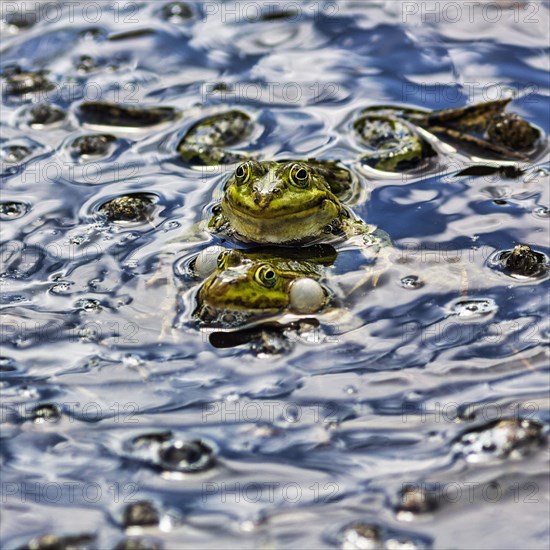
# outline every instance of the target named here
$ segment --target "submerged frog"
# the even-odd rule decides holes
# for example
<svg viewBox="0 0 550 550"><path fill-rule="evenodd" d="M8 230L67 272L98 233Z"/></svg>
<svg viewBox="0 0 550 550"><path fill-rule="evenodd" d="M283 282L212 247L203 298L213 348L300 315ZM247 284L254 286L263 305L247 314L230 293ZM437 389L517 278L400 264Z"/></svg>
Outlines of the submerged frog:
<svg viewBox="0 0 550 550"><path fill-rule="evenodd" d="M348 198L352 195L355 182L351 172L332 161L310 160L304 161L300 160L284 161L260 161L250 160L239 165L225 184L223 197L220 204L214 207L209 226L211 230L222 231L240 241L262 244L289 244L325 241L337 236L363 235L372 242L383 235L375 229L354 216L349 208L343 205L340 199Z"/></svg>
<svg viewBox="0 0 550 550"><path fill-rule="evenodd" d="M421 137L411 124L397 117L391 112L387 112L383 109L379 111L377 107L365 109L360 117L353 124L353 128L363 145L368 147L370 151L362 156L361 161L369 166L378 170L393 172L399 172L422 168L426 165L429 159L437 155L429 143Z"/></svg>
<svg viewBox="0 0 550 550"><path fill-rule="evenodd" d="M246 113L236 110L232 110L206 117L191 126L179 143L177 149L182 159L188 164L196 166L210 166L236 163L248 158L243 154L225 150L247 141L252 135L254 127L251 117Z"/></svg>
<svg viewBox="0 0 550 550"><path fill-rule="evenodd" d="M193 315L199 322L226 327L241 326L247 322L283 313L306 314L316 313L329 303L330 293L322 283L325 268L333 264L336 258L336 250L328 245L317 245L296 250L286 249L263 249L255 251L225 250L218 247L204 250L195 260L195 271L197 275L204 276L212 272L200 287L197 296L197 307Z"/></svg>
<svg viewBox="0 0 550 550"><path fill-rule="evenodd" d="M120 222L138 221L146 219L151 209L153 202L152 198L148 195L136 193L117 197L102 204L99 208L99 212L105 216L111 221Z"/></svg>

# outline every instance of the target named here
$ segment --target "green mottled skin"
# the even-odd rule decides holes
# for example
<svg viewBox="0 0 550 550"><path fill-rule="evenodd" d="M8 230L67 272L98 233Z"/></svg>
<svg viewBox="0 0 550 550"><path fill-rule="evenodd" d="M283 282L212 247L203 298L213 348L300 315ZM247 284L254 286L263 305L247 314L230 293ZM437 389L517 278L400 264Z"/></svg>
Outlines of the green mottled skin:
<svg viewBox="0 0 550 550"><path fill-rule="evenodd" d="M224 230L242 241L265 244L302 243L328 237L332 234L369 234L374 228L353 217L348 209L341 204L339 197L350 191L353 179L350 172L331 161L250 161L238 166L225 185L223 198L208 226L214 230Z"/></svg>
<svg viewBox="0 0 550 550"><path fill-rule="evenodd" d="M363 162L378 170L394 172L416 167L424 160L428 149L422 138L418 135L401 120L387 115L364 115L354 122L353 128L360 137L362 143L368 147L371 151L362 157Z"/></svg>
<svg viewBox="0 0 550 550"><path fill-rule="evenodd" d="M222 252L218 258L218 268L202 285L198 295L199 312L204 306L216 311L240 311L250 314L267 314L279 312L289 306L290 283L300 278L306 277L317 280L323 276L323 267L332 264L336 256L335 250L327 245L295 250L265 249L260 252L249 252L234 250ZM269 275L274 274L274 278L266 278L265 273Z"/></svg>

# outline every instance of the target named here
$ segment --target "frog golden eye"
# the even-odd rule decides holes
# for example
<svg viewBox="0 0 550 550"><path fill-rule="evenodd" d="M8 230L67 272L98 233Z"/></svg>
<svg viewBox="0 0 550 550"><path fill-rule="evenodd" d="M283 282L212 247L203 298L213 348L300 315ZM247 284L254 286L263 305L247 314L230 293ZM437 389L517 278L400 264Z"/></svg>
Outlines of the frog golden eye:
<svg viewBox="0 0 550 550"><path fill-rule="evenodd" d="M238 185L242 185L246 183L249 179L251 174L251 167L249 163L243 163L238 166L235 171L235 179Z"/></svg>
<svg viewBox="0 0 550 550"><path fill-rule="evenodd" d="M309 173L307 169L303 166L299 164L294 164L291 168L289 176L291 181L295 186L300 187L306 187L309 181Z"/></svg>
<svg viewBox="0 0 550 550"><path fill-rule="evenodd" d="M272 287L276 284L277 280L277 275L275 270L271 267L267 265L263 265L258 268L255 274L255 280L264 286Z"/></svg>

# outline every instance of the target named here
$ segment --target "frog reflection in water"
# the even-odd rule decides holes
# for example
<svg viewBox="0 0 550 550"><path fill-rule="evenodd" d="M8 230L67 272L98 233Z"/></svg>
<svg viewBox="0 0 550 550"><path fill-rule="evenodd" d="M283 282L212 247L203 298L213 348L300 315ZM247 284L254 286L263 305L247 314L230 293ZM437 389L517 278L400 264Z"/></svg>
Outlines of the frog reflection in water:
<svg viewBox="0 0 550 550"><path fill-rule="evenodd" d="M359 235L370 236L374 239L382 235L375 234L375 228L356 218L348 208L342 204L340 197L348 197L353 193L354 180L351 173L334 162L313 160L303 161L258 161L250 160L238 166L226 183L222 200L213 210L214 214L208 225L211 230L222 231L240 241L262 244L289 244L326 241L336 237Z"/></svg>

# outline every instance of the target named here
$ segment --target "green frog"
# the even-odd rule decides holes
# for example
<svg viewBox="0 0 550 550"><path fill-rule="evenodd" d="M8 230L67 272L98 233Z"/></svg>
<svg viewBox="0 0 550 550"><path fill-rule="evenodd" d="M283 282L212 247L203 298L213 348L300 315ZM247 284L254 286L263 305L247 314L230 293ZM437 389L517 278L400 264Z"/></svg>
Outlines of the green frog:
<svg viewBox="0 0 550 550"><path fill-rule="evenodd" d="M398 117L394 113L383 108L374 107L363 110L360 117L353 124L353 128L361 144L367 147L368 151L361 158L362 163L378 170L390 172L402 172L425 167L431 158L437 155L432 147L417 131L410 123Z"/></svg>
<svg viewBox="0 0 550 550"><path fill-rule="evenodd" d="M385 236L373 226L367 224L355 216L342 200L351 198L356 190L356 180L350 171L340 166L335 161L303 160L261 161L249 160L239 165L225 184L221 201L213 209L213 216L208 225L212 231L223 232L241 242L277 245L288 245L327 241L340 237L363 236L370 245Z"/></svg>
<svg viewBox="0 0 550 550"><path fill-rule="evenodd" d="M213 247L203 250L195 259L194 270L197 276L206 277L197 294L197 307L193 315L200 323L225 327L241 326L246 322L284 313L303 315L316 313L323 309L330 301L330 293L323 284L325 268L333 264L336 258L336 251L331 245L316 245L295 250L286 248L266 248L249 251Z"/></svg>
<svg viewBox="0 0 550 550"><path fill-rule="evenodd" d="M194 166L210 166L232 164L245 160L247 156L243 154L226 150L226 148L230 148L246 142L252 135L254 128L254 123L249 115L237 109L205 117L190 127L179 143L177 149L182 159L188 164Z"/></svg>

